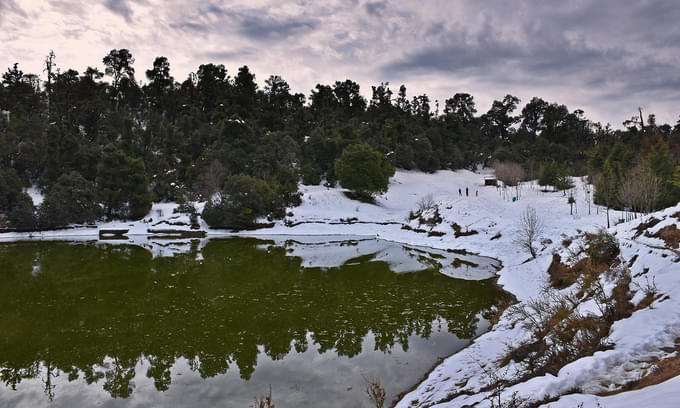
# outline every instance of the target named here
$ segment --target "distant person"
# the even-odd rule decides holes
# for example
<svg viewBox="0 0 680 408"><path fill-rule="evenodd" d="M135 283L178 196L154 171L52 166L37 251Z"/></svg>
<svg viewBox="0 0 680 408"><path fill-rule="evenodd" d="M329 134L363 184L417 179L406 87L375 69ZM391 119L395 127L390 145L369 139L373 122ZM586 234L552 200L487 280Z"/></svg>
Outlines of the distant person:
<svg viewBox="0 0 680 408"><path fill-rule="evenodd" d="M475 193L476 197L478 197L478 191L477 189Z"/></svg>
<svg viewBox="0 0 680 408"><path fill-rule="evenodd" d="M469 196L469 190L467 186L465 191L466 193L466 197Z"/></svg>
<svg viewBox="0 0 680 408"><path fill-rule="evenodd" d="M462 196L462 192L460 187L458 190L459 192L459 196Z"/></svg>

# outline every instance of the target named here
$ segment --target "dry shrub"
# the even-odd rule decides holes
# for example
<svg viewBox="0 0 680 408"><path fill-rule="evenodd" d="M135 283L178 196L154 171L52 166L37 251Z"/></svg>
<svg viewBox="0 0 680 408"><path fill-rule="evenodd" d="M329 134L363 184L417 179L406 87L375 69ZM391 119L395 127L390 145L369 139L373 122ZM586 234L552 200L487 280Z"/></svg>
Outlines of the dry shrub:
<svg viewBox="0 0 680 408"><path fill-rule="evenodd" d="M661 220L654 217L652 217L645 222L640 223L635 229L636 233L633 238L635 238L639 237L642 234L648 229L653 227L658 224Z"/></svg>
<svg viewBox="0 0 680 408"><path fill-rule="evenodd" d="M609 306L604 316L608 323L612 323L618 320L629 317L635 309L634 305L631 303L632 295L630 285L632 279L629 273L623 273L621 277L612 291L611 297L608 301Z"/></svg>
<svg viewBox="0 0 680 408"><path fill-rule="evenodd" d="M435 204L432 193L429 193L422 197L421 197L417 204L418 208L420 212L426 211L434 208L436 204Z"/></svg>
<svg viewBox="0 0 680 408"><path fill-rule="evenodd" d="M620 252L619 244L614 236L602 228L597 234L586 234L586 240L587 246L586 253L590 258L594 264L611 264Z"/></svg>
<svg viewBox="0 0 680 408"><path fill-rule="evenodd" d="M269 387L269 394L266 396L261 396L255 399L254 403L253 408L275 408L275 406L272 399L272 395L271 384Z"/></svg>
<svg viewBox="0 0 680 408"><path fill-rule="evenodd" d="M512 317L520 321L523 327L532 333L531 339L517 347L511 348L499 363L504 365L512 361L520 363L523 368L519 381L523 381L534 376L549 373L556 375L561 368L573 361L611 347L607 339L612 324L616 321L630 316L635 309L631 302L630 284L632 280L628 269L616 262L614 267L603 264L594 264L586 257L571 268L561 263L559 256L554 256L551 268L551 279L568 279L579 286L576 295L562 294L551 288L546 289L540 296L511 308ZM581 315L578 311L578 305L590 299L594 300L601 312L601 316ZM609 270L607 279L616 279L614 288L608 296L600 278L604 271Z"/></svg>
<svg viewBox="0 0 680 408"><path fill-rule="evenodd" d="M561 262L561 258L559 254L553 254L553 258L551 263L548 269L548 273L550 277L551 286L558 289L566 288L572 284L576 281L576 276L571 272L571 268Z"/></svg>
<svg viewBox="0 0 680 408"><path fill-rule="evenodd" d="M364 377L365 384L365 391L369 399L376 408L382 408L384 405L386 396L386 392L379 379L375 378L368 378Z"/></svg>
<svg viewBox="0 0 680 408"><path fill-rule="evenodd" d="M434 201L432 194L427 194L418 201L416 211L411 210L408 215L409 220L418 220L419 226L425 225L433 227L441 223L443 220L440 213L439 206Z"/></svg>
<svg viewBox="0 0 680 408"><path fill-rule="evenodd" d="M645 236L650 237L660 238L665 242L668 247L677 249L680 245L680 231L675 224L673 224L662 228L654 234L645 233Z"/></svg>
<svg viewBox="0 0 680 408"><path fill-rule="evenodd" d="M678 338L674 348L666 351L670 352L675 351L669 357L653 361L650 365L642 374L638 379L629 382L625 384L619 389L615 391L609 391L598 394L604 396L613 395L622 392L641 389L653 385L659 384L667 380L680 375L680 338Z"/></svg>
<svg viewBox="0 0 680 408"><path fill-rule="evenodd" d="M495 160L492 165L497 179L503 182L507 186L514 186L518 184L525 176L524 170L520 164L513 162L503 162Z"/></svg>
<svg viewBox="0 0 680 408"><path fill-rule="evenodd" d="M650 282L648 277L645 277L646 281L646 285L644 286L636 283L635 285L643 292L645 296L643 298L636 306L636 310L640 310L649 307L656 300L661 297L661 296L655 282L655 278Z"/></svg>
<svg viewBox="0 0 680 408"><path fill-rule="evenodd" d="M475 229L470 230L462 231L462 227L458 224L454 222L452 225L451 225L454 231L454 236L457 238L463 236L467 236L474 235L478 233Z"/></svg>
<svg viewBox="0 0 680 408"><path fill-rule="evenodd" d="M583 294L588 288L590 283L598 279L600 275L612 265L618 265L615 259L611 265L604 263L593 263L592 259L588 258L583 258L577 261L573 266L569 266L561 262L561 258L558 254L554 254L553 259L549 267L548 271L550 278L551 286L557 289L563 289L568 287L580 280L581 291L579 296L583 296Z"/></svg>
<svg viewBox="0 0 680 408"><path fill-rule="evenodd" d="M564 296L551 289L547 289L538 297L521 303L510 308L510 316L516 320L522 321L522 327L531 332L535 339L539 340L545 337L554 327L556 316L572 309L572 303Z"/></svg>
<svg viewBox="0 0 680 408"><path fill-rule="evenodd" d="M548 373L555 375L565 365L580 358L590 355L597 351L607 349L610 345L607 340L611 323L602 318L595 316L583 316L574 309L578 303L574 300L550 290L537 299L519 305L513 309L513 313L522 318L522 325L533 333L532 339L516 347L509 349L506 355L500 360L499 364L506 364L511 360L522 364L523 370L520 374L518 381L524 381L536 375L541 375Z"/></svg>

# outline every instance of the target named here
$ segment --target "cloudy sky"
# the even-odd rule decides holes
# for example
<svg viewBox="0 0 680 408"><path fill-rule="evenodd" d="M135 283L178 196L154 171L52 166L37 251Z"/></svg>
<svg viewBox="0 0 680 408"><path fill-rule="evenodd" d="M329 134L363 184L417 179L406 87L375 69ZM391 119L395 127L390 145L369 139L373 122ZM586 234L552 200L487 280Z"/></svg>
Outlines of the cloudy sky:
<svg viewBox="0 0 680 408"><path fill-rule="evenodd" d="M680 111L680 4L674 0L511 1L503 0L335 0L325 1L237 0L233 1L125 0L0 0L0 67L3 71L16 61L24 72L40 73L42 61L51 48L56 54L58 67L83 71L88 65L103 68L102 57L114 48L129 48L136 60L137 79L144 79L143 72L150 67L155 56L168 56L173 76L180 81L204 62L223 63L233 77L239 66L249 65L261 86L269 75L278 74L288 81L294 91L308 95L317 82L326 84L349 78L361 84L364 95L370 98L370 86L386 80L395 92L403 82L410 96L423 93L441 101L460 91L474 94L480 113L486 111L492 102L508 93L518 96L524 105L533 96L585 110L587 118L618 127L642 107L645 114L656 113L659 122L677 123Z"/></svg>

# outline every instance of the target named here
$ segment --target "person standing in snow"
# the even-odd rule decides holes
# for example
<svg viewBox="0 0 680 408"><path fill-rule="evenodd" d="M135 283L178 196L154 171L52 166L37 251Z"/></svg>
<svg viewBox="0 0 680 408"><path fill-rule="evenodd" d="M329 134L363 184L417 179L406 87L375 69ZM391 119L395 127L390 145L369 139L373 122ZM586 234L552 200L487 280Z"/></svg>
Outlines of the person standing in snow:
<svg viewBox="0 0 680 408"><path fill-rule="evenodd" d="M460 195L462 198L462 193L461 188L458 189L459 193L459 197Z"/></svg>
<svg viewBox="0 0 680 408"><path fill-rule="evenodd" d="M467 186L465 192L466 190L466 197L469 196L469 190Z"/></svg>

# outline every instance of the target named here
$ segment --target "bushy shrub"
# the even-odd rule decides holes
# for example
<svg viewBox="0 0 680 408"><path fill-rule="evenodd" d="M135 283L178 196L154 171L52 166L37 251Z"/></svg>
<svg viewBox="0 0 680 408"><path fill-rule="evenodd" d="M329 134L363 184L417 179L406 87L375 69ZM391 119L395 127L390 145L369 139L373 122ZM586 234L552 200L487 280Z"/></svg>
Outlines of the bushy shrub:
<svg viewBox="0 0 680 408"><path fill-rule="evenodd" d="M263 180L244 175L235 175L228 178L225 184L223 193L217 201L208 201L201 216L211 228L243 229L253 226L258 217L266 215L271 211L273 192L269 185Z"/></svg>
<svg viewBox="0 0 680 408"><path fill-rule="evenodd" d="M302 183L306 185L317 185L321 183L321 172L318 166L308 163L303 165L301 169L301 173Z"/></svg>
<svg viewBox="0 0 680 408"><path fill-rule="evenodd" d="M597 234L587 235L587 246L586 253L590 258L593 263L602 263L609 264L619 255L620 249L618 241L614 236L602 228Z"/></svg>
<svg viewBox="0 0 680 408"><path fill-rule="evenodd" d="M97 167L97 186L108 217L116 217L132 219L140 219L148 213L152 205L152 194L149 189L149 183L143 159L129 157L119 148L112 144L104 147L101 160Z"/></svg>
<svg viewBox="0 0 680 408"><path fill-rule="evenodd" d="M381 154L371 148L367 143L349 145L343 151L341 157L337 161L335 165L335 173L342 186L353 191L360 197L371 198L374 194L387 191L389 179L394 173L395 169L388 161L383 160Z"/></svg>
<svg viewBox="0 0 680 408"><path fill-rule="evenodd" d="M0 212L7 211L10 209L22 193L22 186L21 179L13 168L8 168L4 169L0 168Z"/></svg>
<svg viewBox="0 0 680 408"><path fill-rule="evenodd" d="M35 208L31 199L27 194L21 193L15 200L12 207L7 214L7 223L8 227L21 231L26 231L35 230L37 227L37 220Z"/></svg>
<svg viewBox="0 0 680 408"><path fill-rule="evenodd" d="M39 221L42 228L52 228L67 225L73 223L89 223L95 221L101 214L101 208L98 203L95 187L93 183L85 179L77 172L74 171L68 174L61 175L53 186L46 192L44 200L39 211Z"/></svg>
<svg viewBox="0 0 680 408"><path fill-rule="evenodd" d="M553 162L544 164L540 167L539 174L538 184L543 187L552 186L557 190L566 190L573 187L571 180L567 177L567 173L565 168L559 164L553 161Z"/></svg>

